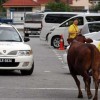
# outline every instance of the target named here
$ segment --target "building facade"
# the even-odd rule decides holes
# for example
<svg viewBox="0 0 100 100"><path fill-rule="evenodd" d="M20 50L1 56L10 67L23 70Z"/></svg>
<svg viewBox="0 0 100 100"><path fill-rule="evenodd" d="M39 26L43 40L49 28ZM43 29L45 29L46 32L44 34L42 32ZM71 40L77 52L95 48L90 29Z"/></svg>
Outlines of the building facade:
<svg viewBox="0 0 100 100"><path fill-rule="evenodd" d="M87 10L93 5L88 1L90 0L73 0L73 3L71 5L73 9L78 10Z"/></svg>
<svg viewBox="0 0 100 100"><path fill-rule="evenodd" d="M13 18L13 20L14 22L23 23L24 19L24 16L25 12L33 12L37 10L43 11L44 9L45 11L45 5L50 2L54 2L56 0L9 0L3 4L3 8L4 6L7 10L7 18ZM71 4L69 5L72 6L73 10L76 10L74 11L78 10L82 10L86 9L85 10L89 9L89 7L90 7L92 3L90 2L88 1L90 0L61 0L61 2L63 2L67 4ZM93 1L95 0L91 0Z"/></svg>

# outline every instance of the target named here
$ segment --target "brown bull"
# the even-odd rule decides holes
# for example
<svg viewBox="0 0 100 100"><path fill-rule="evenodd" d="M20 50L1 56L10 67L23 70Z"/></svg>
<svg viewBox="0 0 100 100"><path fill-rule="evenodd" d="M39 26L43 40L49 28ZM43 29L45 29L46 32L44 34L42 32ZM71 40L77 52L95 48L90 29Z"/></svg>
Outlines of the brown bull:
<svg viewBox="0 0 100 100"><path fill-rule="evenodd" d="M93 79L95 84L95 95L93 99L94 100L98 100L98 95L99 79L99 72L100 66L99 68L100 64L100 54L98 50L94 45L87 43L83 43L81 42L83 41L79 42L75 40L74 39L70 46L68 52L67 56L68 64L70 71L71 74L75 81L78 88L79 94L78 93L78 98L83 98L83 96L80 85L80 81L78 80L77 75L81 75L83 78L85 84L85 88L87 92L88 99L91 99L92 98L92 94L90 90L91 77L89 75L89 71L92 70ZM84 36L82 37L86 40ZM78 40L80 41L79 37Z"/></svg>

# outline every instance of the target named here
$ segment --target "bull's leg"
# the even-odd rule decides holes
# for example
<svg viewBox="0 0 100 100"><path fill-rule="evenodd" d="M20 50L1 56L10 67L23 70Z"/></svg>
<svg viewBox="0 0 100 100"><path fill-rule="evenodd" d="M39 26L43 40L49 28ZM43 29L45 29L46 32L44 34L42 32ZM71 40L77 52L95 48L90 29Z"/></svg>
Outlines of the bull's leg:
<svg viewBox="0 0 100 100"><path fill-rule="evenodd" d="M88 80L84 79L85 85L85 89L87 92L88 99L91 99L92 98L92 94L90 90L90 84L91 82L90 81L91 79Z"/></svg>
<svg viewBox="0 0 100 100"><path fill-rule="evenodd" d="M86 86L86 82L84 78L83 76L83 78L85 85L85 92L87 90Z"/></svg>
<svg viewBox="0 0 100 100"><path fill-rule="evenodd" d="M89 100L90 99L92 98L92 94L90 90L91 79L87 73L84 73L83 80L84 78L85 85L85 89L87 90L87 94Z"/></svg>
<svg viewBox="0 0 100 100"><path fill-rule="evenodd" d="M99 82L99 78L98 80L99 75L98 71L94 71L96 72L93 72L93 77L95 85L95 95L93 99L94 100L98 100L98 92Z"/></svg>
<svg viewBox="0 0 100 100"><path fill-rule="evenodd" d="M72 75L72 76L74 79L78 88L79 93L78 94L78 98L83 98L83 96L80 86L80 82L77 77L76 75Z"/></svg>

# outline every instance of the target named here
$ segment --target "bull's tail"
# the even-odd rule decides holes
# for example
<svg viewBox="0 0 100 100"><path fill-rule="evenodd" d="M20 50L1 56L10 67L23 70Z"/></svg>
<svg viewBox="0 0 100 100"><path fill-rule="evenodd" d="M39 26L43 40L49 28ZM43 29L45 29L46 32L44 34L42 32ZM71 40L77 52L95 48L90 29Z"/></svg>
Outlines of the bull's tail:
<svg viewBox="0 0 100 100"><path fill-rule="evenodd" d="M100 82L100 66L99 68L99 84Z"/></svg>
<svg viewBox="0 0 100 100"><path fill-rule="evenodd" d="M92 57L91 62L90 68L91 67L94 65L95 55L94 45L90 44L85 45L90 49L91 53L91 59Z"/></svg>

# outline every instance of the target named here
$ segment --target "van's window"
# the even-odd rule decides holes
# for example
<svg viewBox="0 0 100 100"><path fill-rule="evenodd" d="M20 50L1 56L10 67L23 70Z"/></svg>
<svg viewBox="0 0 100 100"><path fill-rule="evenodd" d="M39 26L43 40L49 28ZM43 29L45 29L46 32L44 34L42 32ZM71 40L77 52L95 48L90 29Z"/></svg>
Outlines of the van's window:
<svg viewBox="0 0 100 100"><path fill-rule="evenodd" d="M100 23L91 23L89 24L88 25L90 33L91 32L96 32L100 31Z"/></svg>
<svg viewBox="0 0 100 100"><path fill-rule="evenodd" d="M25 19L26 23L28 21L41 21L43 17L43 14L26 14Z"/></svg>
<svg viewBox="0 0 100 100"><path fill-rule="evenodd" d="M89 22L96 21L100 21L100 16L86 16L87 21Z"/></svg>
<svg viewBox="0 0 100 100"><path fill-rule="evenodd" d="M71 19L67 22L63 23L60 27L67 27L71 25L72 23L73 25L73 21L76 19L78 19L79 23L78 22L78 26L81 25L83 25L84 24L83 17L76 17Z"/></svg>
<svg viewBox="0 0 100 100"><path fill-rule="evenodd" d="M84 24L83 21L83 17L77 17L75 18L74 18L68 21L68 25L70 26L76 18L77 20L78 18L78 25L83 25Z"/></svg>
<svg viewBox="0 0 100 100"><path fill-rule="evenodd" d="M73 16L77 15L75 14L47 14L47 16L45 18L45 22L48 23L61 23Z"/></svg>

